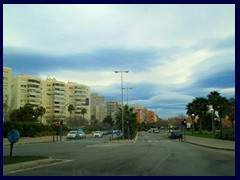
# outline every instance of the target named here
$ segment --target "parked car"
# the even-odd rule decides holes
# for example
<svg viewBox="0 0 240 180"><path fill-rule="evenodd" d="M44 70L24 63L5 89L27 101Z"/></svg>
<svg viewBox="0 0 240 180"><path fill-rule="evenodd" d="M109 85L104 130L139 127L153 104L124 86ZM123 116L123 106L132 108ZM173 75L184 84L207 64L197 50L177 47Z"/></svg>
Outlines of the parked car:
<svg viewBox="0 0 240 180"><path fill-rule="evenodd" d="M169 138L176 139L182 139L182 132L178 130L175 130L171 131L168 135Z"/></svg>
<svg viewBox="0 0 240 180"><path fill-rule="evenodd" d="M67 135L67 139L80 139L80 136L78 132L76 131L70 131Z"/></svg>
<svg viewBox="0 0 240 180"><path fill-rule="evenodd" d="M83 132L79 132L79 135L81 139L85 139L86 138L86 134Z"/></svg>
<svg viewBox="0 0 240 180"><path fill-rule="evenodd" d="M158 128L152 128L147 132L152 133L158 133L159 132Z"/></svg>
<svg viewBox="0 0 240 180"><path fill-rule="evenodd" d="M95 131L93 134L94 139L96 137L102 138L103 134L103 132L101 131Z"/></svg>
<svg viewBox="0 0 240 180"><path fill-rule="evenodd" d="M108 129L107 131L106 129L104 132L103 130L103 135L108 135L109 133Z"/></svg>

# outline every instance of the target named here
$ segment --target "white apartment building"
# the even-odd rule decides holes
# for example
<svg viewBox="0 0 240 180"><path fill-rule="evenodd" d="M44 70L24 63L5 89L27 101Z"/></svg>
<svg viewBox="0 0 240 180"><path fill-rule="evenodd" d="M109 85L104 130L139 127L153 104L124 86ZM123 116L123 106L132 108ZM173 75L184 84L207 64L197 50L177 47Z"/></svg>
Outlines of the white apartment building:
<svg viewBox="0 0 240 180"><path fill-rule="evenodd" d="M17 109L24 106L27 102L28 103L32 104L35 108L39 106L41 106L42 93L41 92L41 79L34 77L30 75L20 75L13 78L12 79L12 95L11 104L12 110Z"/></svg>
<svg viewBox="0 0 240 180"><path fill-rule="evenodd" d="M66 103L68 104L72 104L74 107L74 111L72 112L72 116L75 117L79 117L83 116L81 113L81 111L84 107L88 113L84 114L84 118L90 123L91 115L91 111L90 106L91 108L90 97L90 87L82 84L79 84L75 82L70 82L66 83ZM65 113L68 113L68 116L70 116L70 112L69 114L68 109L68 108L65 109Z"/></svg>
<svg viewBox="0 0 240 180"><path fill-rule="evenodd" d="M41 106L45 108L46 111L42 119L42 123L48 123L55 120L62 120L71 116L68 110L68 105L72 104L74 106L74 110L72 116L77 117L82 116L81 111L82 108L85 108L87 112L83 117L90 122L91 113L90 112L90 87L82 84L78 84L74 82L70 82L66 83L62 81L59 81L54 78L47 78L45 81L30 75L20 75L13 78L11 83L11 73L8 68L4 72L4 101L7 101L8 97L12 97L10 106L12 110L22 107L27 103L31 104L36 108ZM11 91L6 90L9 88L11 89ZM13 86L10 88L11 84Z"/></svg>
<svg viewBox="0 0 240 180"><path fill-rule="evenodd" d="M55 78L48 78L45 80L41 81L42 87L42 93L41 106L45 108L46 110L46 112L43 117L43 123L46 123L47 121L56 120L58 119L61 120L65 118L65 106L67 102L66 101L65 82L56 80Z"/></svg>

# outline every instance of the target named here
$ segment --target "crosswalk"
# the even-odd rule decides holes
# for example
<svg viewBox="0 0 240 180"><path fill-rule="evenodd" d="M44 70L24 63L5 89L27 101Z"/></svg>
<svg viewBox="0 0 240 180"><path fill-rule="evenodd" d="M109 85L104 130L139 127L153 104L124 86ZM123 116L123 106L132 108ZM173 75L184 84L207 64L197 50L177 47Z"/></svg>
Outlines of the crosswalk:
<svg viewBox="0 0 240 180"><path fill-rule="evenodd" d="M103 141L92 139L82 139L78 140L66 140L63 142L70 143L83 143L86 144L84 143L89 144L93 144L102 142Z"/></svg>
<svg viewBox="0 0 240 180"><path fill-rule="evenodd" d="M139 139L135 142L137 143L140 142L140 143L144 142L142 143L172 143L173 141L172 140L164 139L153 139L155 140L149 139Z"/></svg>

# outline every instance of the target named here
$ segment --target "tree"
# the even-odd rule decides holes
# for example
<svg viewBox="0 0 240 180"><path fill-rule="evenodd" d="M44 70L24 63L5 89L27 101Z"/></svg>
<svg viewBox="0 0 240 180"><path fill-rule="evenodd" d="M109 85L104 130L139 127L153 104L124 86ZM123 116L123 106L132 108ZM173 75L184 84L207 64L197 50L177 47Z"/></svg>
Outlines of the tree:
<svg viewBox="0 0 240 180"><path fill-rule="evenodd" d="M193 104L194 108L196 111L199 118L199 126L200 124L199 131L200 135L202 132L202 122L203 116L207 113L208 109L208 100L204 98L200 97L202 98L197 98L193 100Z"/></svg>
<svg viewBox="0 0 240 180"><path fill-rule="evenodd" d="M81 110L81 114L82 114L84 120L84 116L87 112L86 108L82 108Z"/></svg>
<svg viewBox="0 0 240 180"><path fill-rule="evenodd" d="M45 113L46 113L46 109L43 107L41 106L37 108L36 111L36 115L38 119L39 115L41 117L41 121L42 123L42 118Z"/></svg>
<svg viewBox="0 0 240 180"><path fill-rule="evenodd" d="M68 107L68 111L70 114L70 119L71 117L72 111L74 111L74 107L71 103Z"/></svg>
<svg viewBox="0 0 240 180"><path fill-rule="evenodd" d="M134 112L134 108L129 108L129 106L127 105L125 105L123 111L124 109L123 113L120 107L119 110L120 111L116 114L116 118L117 122L116 123L119 129L121 129L122 125L122 114L123 114L124 124L125 133L124 131L124 137L127 137L127 133L126 132L128 131L126 131L128 128L128 124L129 126L130 135L133 137L136 135L137 131L137 114L138 113Z"/></svg>
<svg viewBox="0 0 240 180"><path fill-rule="evenodd" d="M202 123L204 115L207 113L208 109L208 100L204 98L200 97L201 98L195 98L192 102L188 104L186 108L187 109L187 113L190 117L193 114L198 115L199 121L199 133L202 133L202 127L203 121ZM193 123L193 130L194 128L194 121Z"/></svg>
<svg viewBox="0 0 240 180"><path fill-rule="evenodd" d="M216 111L219 104L219 99L221 98L220 93L216 91L211 91L213 92L209 92L211 93L207 95L209 104L212 105L214 115L215 115L215 111Z"/></svg>
<svg viewBox="0 0 240 180"><path fill-rule="evenodd" d="M10 120L13 122L17 122L15 121L22 122L36 122L37 120L37 114L35 110L33 109L33 105L32 105L28 103L23 106L25 107L20 107L20 108L15 110L11 112L10 116Z"/></svg>
<svg viewBox="0 0 240 180"><path fill-rule="evenodd" d="M234 127L235 115L235 97L231 98L228 100L228 105L227 109L228 113L227 113L229 117L232 124L232 127Z"/></svg>
<svg viewBox="0 0 240 180"><path fill-rule="evenodd" d="M109 116L109 115L105 117L103 121L103 123L107 123L111 125L111 128L113 126L114 122L111 116Z"/></svg>

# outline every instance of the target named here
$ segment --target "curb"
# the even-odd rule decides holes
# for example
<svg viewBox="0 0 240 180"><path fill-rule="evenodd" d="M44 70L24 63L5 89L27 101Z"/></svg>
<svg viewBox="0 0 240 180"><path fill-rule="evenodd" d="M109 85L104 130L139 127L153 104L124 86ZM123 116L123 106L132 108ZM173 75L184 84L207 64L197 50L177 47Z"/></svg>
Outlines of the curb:
<svg viewBox="0 0 240 180"><path fill-rule="evenodd" d="M3 165L3 175L7 175L15 172L20 171L27 169L31 169L41 167L43 166L57 164L71 161L72 160L55 159L50 158L46 159L38 160L34 161L30 161L19 163L11 164L7 165Z"/></svg>
<svg viewBox="0 0 240 180"><path fill-rule="evenodd" d="M199 146L207 148L215 149L220 150L233 151L235 151L235 149L224 148L209 146L205 145L191 142L183 141L186 143L187 143Z"/></svg>

